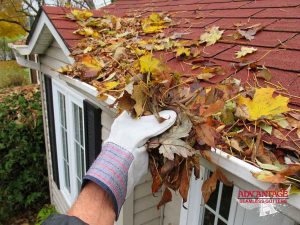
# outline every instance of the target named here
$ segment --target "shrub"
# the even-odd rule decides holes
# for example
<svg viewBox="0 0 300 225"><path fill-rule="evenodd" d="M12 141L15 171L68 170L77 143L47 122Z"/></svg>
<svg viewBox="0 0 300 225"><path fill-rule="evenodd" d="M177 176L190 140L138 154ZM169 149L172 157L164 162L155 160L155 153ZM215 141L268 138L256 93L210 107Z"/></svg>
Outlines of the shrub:
<svg viewBox="0 0 300 225"><path fill-rule="evenodd" d="M29 70L25 68L23 68L16 63L17 62L12 60L10 61L0 61L0 88L12 87L14 86L25 85L29 83Z"/></svg>
<svg viewBox="0 0 300 225"><path fill-rule="evenodd" d="M47 217L51 215L52 214L56 214L58 213L53 205L44 205L42 209L39 211L37 216L35 225L41 225Z"/></svg>
<svg viewBox="0 0 300 225"><path fill-rule="evenodd" d="M46 160L43 131L43 123L40 97L40 93L37 86L26 86L5 90L0 93L0 185L0 223L8 224L9 219L29 211L33 211L41 208L48 200L48 190L47 175Z"/></svg>

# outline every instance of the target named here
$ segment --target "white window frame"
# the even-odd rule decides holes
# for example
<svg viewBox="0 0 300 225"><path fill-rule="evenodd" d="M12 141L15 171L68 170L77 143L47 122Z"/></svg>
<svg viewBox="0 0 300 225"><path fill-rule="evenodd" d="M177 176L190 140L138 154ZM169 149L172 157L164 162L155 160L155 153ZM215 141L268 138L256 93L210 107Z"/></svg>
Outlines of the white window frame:
<svg viewBox="0 0 300 225"><path fill-rule="evenodd" d="M59 174L60 190L64 197L70 207L77 197L80 190L78 190L77 185L77 166L76 153L74 139L75 135L74 128L75 127L73 113L73 103L80 107L82 110L82 118L83 136L84 158L84 163L86 162L85 149L84 130L85 132L84 123L84 112L83 103L84 97L79 93L72 89L68 85L67 87L59 82L53 79L52 81L53 97L53 102L55 123L56 139L57 150L58 166ZM65 171L63 161L63 157L62 138L59 121L59 109L58 94L60 91L65 97L66 112L67 134L67 141L68 149L69 165L70 193L65 185ZM84 165L84 171L86 171L86 165Z"/></svg>
<svg viewBox="0 0 300 225"><path fill-rule="evenodd" d="M180 220L180 225L188 225L192 224L195 225L199 225L200 218L204 216L205 204L202 196L201 189L203 182L208 178L209 170L201 165L200 168L200 177L197 181L193 175L191 179L189 194L187 201L181 209ZM237 215L236 214L237 201L236 200L238 194L239 188L234 186L233 190L232 195L229 214L228 216L227 225L233 225ZM218 198L217 201L216 210L218 210L217 207L220 207L221 198ZM219 187L219 193L221 190Z"/></svg>

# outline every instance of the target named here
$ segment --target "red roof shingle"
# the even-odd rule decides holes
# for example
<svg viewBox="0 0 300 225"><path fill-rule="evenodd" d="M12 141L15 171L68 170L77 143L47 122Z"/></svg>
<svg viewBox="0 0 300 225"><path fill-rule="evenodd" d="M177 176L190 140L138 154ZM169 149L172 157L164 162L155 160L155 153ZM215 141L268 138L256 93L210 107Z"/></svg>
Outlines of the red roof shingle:
<svg viewBox="0 0 300 225"><path fill-rule="evenodd" d="M204 32L205 28L213 25L225 30L222 40L212 46L205 47L203 57L215 60L219 64L226 67L227 74L223 76L215 77L209 82L214 83L219 82L231 75L237 77L246 82L248 74L247 70L236 72L232 71L232 62L240 62L235 56L235 52L239 50L242 45L252 46L258 49L257 52L246 57L247 61L261 59L258 64L263 65L271 69L273 76L271 82L280 83L289 90L291 94L300 96L300 78L298 79L300 71L300 0L287 0L283 1L271 0L258 0L254 1L246 0L240 0L238 1L230 0L153 0L150 2L147 0L122 0L94 12L94 16L98 17L106 13L112 14L118 16L125 16L129 14L136 13L143 16L146 16L153 12L167 12L177 25L166 30L165 33L170 34L177 32L187 32L181 37L184 39L199 39L200 35ZM79 27L76 23L71 21L63 16L70 11L70 9L45 6L43 9L69 48L72 48L81 37L81 36L72 33ZM236 40L226 38L227 35L233 32L236 28L233 24L247 22L247 27L259 23L264 27L262 31L258 32L255 36L254 40L250 41L242 39ZM172 69L178 70L184 73L195 73L183 63L178 63L169 53L158 53L159 57L164 57ZM300 106L300 98L292 100Z"/></svg>

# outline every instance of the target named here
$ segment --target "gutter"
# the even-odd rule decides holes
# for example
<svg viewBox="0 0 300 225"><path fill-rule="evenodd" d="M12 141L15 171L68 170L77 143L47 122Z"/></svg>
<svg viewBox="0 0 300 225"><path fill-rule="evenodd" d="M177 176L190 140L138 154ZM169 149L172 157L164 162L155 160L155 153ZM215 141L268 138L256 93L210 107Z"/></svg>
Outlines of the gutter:
<svg viewBox="0 0 300 225"><path fill-rule="evenodd" d="M228 154L218 149L213 148L208 153L210 161L203 158L200 159L200 164L212 170L216 169L216 165L220 165L221 168L225 170L225 174L232 180L236 180L236 176L238 179L237 186L243 189L251 188L254 189L266 190L272 186L272 184L264 182L259 181L253 177L251 172L258 172L262 171L262 170L246 162ZM92 97L95 101L97 100L98 92L96 88L77 79L67 76L60 74L55 71L49 71L49 75L50 75L66 82L70 86L82 92L82 91ZM30 51L28 45L14 45L9 42L9 46L13 51L16 57L17 63L25 67L36 70L41 70L41 66L40 64L27 59L26 60L26 56L30 54ZM300 195L294 195L289 197L287 206L278 207L280 212L296 221L300 223ZM102 103L98 101L97 102L104 106L110 105L114 103L116 99L112 96L108 96L108 98ZM114 109L110 108L109 110L114 113Z"/></svg>
<svg viewBox="0 0 300 225"><path fill-rule="evenodd" d="M252 172L261 172L262 170L242 160L228 154L224 152L219 149L212 148L211 151L208 151L208 156L209 160L202 158L200 160L200 164L210 169L210 170L214 170L218 164L225 171L225 175L230 179L228 180L233 180L235 185L245 190L258 190L256 189L263 190L272 189L272 184L270 183L260 181L253 177ZM300 216L299 212L300 206L300 195L292 194L289 198L286 205L278 205L277 209L283 214L291 218L299 223L300 221Z"/></svg>
<svg viewBox="0 0 300 225"><path fill-rule="evenodd" d="M27 67L31 69L40 71L40 63L37 63L26 58L26 56L30 55L30 52L28 48L28 45L15 45L11 43L9 43L8 46L12 49L14 54L16 58L17 63L22 66Z"/></svg>

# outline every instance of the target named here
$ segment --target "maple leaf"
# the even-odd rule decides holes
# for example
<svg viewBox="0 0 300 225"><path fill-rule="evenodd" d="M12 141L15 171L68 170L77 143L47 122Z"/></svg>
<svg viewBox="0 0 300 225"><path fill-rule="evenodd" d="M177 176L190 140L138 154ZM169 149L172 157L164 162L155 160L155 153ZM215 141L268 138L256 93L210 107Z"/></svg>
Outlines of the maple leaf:
<svg viewBox="0 0 300 225"><path fill-rule="evenodd" d="M179 125L173 126L170 130L166 132L159 138L159 142L161 145L159 149L160 154L162 154L167 158L170 160L174 160L174 154L176 154L184 157L185 158L194 154L194 150L189 144L179 138L182 138L187 137L192 128L192 124L188 117L185 115L179 115L183 118L181 118L181 122Z"/></svg>
<svg viewBox="0 0 300 225"><path fill-rule="evenodd" d="M71 13L66 15L68 18L75 20L84 21L88 19L93 16L93 13L87 10L81 10L73 9L75 10L71 10Z"/></svg>
<svg viewBox="0 0 300 225"><path fill-rule="evenodd" d="M240 96L238 99L238 105L241 106L245 106L247 111L246 116L247 119L253 121L253 120L257 120L263 117L271 118L282 113L288 112L290 110L288 107L289 98L279 95L274 98L273 99L273 94L275 90L276 89L270 88L257 88L256 87L254 96L252 100L251 99Z"/></svg>
<svg viewBox="0 0 300 225"><path fill-rule="evenodd" d="M105 66L104 62L100 59L97 58L90 55L84 55L81 60L81 63L90 69L94 70L99 71Z"/></svg>
<svg viewBox="0 0 300 225"><path fill-rule="evenodd" d="M181 156L185 158L194 154L194 150L189 144L184 141L180 139L170 138L168 138L162 142L160 147L159 149L159 153L163 155L164 157L169 159L170 160L174 160L174 154L180 155Z"/></svg>
<svg viewBox="0 0 300 225"><path fill-rule="evenodd" d="M165 24L170 22L169 20L165 18L160 14L156 13L152 13L149 17L143 19L142 22L142 28L144 32L144 33L148 34L161 32L162 30L162 29L166 28L166 26Z"/></svg>
<svg viewBox="0 0 300 225"><path fill-rule="evenodd" d="M180 48L177 48L176 53L176 57L183 56L190 56L190 52L191 53L189 48L182 47L178 47Z"/></svg>
<svg viewBox="0 0 300 225"><path fill-rule="evenodd" d="M68 65L64 66L58 69L57 72L64 74L68 74L68 73L73 71L73 69L71 65Z"/></svg>
<svg viewBox="0 0 300 225"><path fill-rule="evenodd" d="M244 46L240 48L242 49L238 51L234 54L236 54L236 58L240 58L252 53L256 52L257 50L256 48L250 47L244 47Z"/></svg>
<svg viewBox="0 0 300 225"><path fill-rule="evenodd" d="M183 138L188 136L193 126L193 125L189 118L184 114L180 114L178 117L180 118L180 122L179 124L174 126L166 132L160 137L160 140L161 142L165 140L166 139L176 139Z"/></svg>
<svg viewBox="0 0 300 225"><path fill-rule="evenodd" d="M73 32L73 33L82 35L86 37L92 37L96 38L99 37L99 33L92 28L90 27L86 27L79 29Z"/></svg>
<svg viewBox="0 0 300 225"><path fill-rule="evenodd" d="M140 80L139 84L134 85L133 88L133 92L131 97L135 102L134 108L136 113L136 116L139 117L143 114L145 108L145 104L147 100L147 93L148 91L146 85L141 81Z"/></svg>
<svg viewBox="0 0 300 225"><path fill-rule="evenodd" d="M144 55L139 59L140 67L140 72L143 73L153 73L160 70L159 65L160 67L160 59L159 61L156 57L155 59L151 53L150 54Z"/></svg>
<svg viewBox="0 0 300 225"><path fill-rule="evenodd" d="M200 44L205 43L206 43L206 46L209 46L214 44L221 38L224 31L225 30L219 30L219 27L214 26L206 30L208 31L206 32L200 36Z"/></svg>

